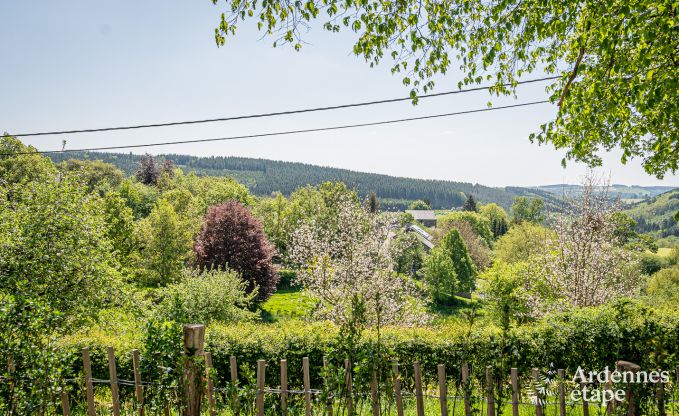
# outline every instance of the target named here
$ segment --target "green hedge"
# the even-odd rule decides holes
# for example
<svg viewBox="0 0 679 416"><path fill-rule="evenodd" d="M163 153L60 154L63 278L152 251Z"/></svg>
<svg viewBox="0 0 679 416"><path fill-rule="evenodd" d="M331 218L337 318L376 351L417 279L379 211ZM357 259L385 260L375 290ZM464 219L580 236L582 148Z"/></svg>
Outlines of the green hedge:
<svg viewBox="0 0 679 416"><path fill-rule="evenodd" d="M541 321L515 330L504 340L500 331L493 328L476 328L467 338L466 329L460 326L424 328L387 328L382 331L381 356L386 369L394 359L401 363L406 382L412 375L412 362L421 361L426 381L433 383L436 378L436 365L445 363L450 379L459 377L460 362L466 361L471 364L480 380L485 365L499 366L501 357L505 357L504 369L516 366L522 374L528 374L531 367L548 368L564 368L572 372L579 366L591 370L600 370L620 359L635 362L645 368L673 369L679 362L679 311L653 309L636 302L621 301L608 306L572 311L552 316ZM320 386L322 374L321 370L323 355L332 355L338 346L337 328L328 323L307 323L300 321L289 321L278 324L213 325L207 329L206 349L212 352L214 366L217 372L217 385L223 385L229 379L229 356L235 355L242 371L248 369L253 376L257 360L267 360L267 385L274 386L279 384L279 359L287 358L290 386L301 386L302 357L309 357L312 376L312 386ZM87 344L92 349L94 377L108 378L104 342L110 343L110 339L103 337L73 337L64 342L64 347L73 351L73 369L81 369L79 349ZM129 350L135 347L141 349L143 358L151 356L133 336L126 345L119 345L118 362L120 378L132 377ZM363 357L375 356L377 350L375 333L368 332L357 347L356 354ZM177 339L177 352L182 347Z"/></svg>

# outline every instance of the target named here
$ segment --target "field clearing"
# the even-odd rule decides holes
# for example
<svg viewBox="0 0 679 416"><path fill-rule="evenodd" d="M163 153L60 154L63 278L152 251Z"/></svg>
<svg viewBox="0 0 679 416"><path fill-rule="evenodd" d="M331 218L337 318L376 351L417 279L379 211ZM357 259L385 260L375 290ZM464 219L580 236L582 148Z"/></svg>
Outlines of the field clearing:
<svg viewBox="0 0 679 416"><path fill-rule="evenodd" d="M666 258L671 256L673 249L674 248L664 247L659 247L657 252L657 256Z"/></svg>
<svg viewBox="0 0 679 416"><path fill-rule="evenodd" d="M308 316L314 305L314 301L303 293L299 288L282 288L276 292L262 305L262 309L265 320L276 321L301 318Z"/></svg>

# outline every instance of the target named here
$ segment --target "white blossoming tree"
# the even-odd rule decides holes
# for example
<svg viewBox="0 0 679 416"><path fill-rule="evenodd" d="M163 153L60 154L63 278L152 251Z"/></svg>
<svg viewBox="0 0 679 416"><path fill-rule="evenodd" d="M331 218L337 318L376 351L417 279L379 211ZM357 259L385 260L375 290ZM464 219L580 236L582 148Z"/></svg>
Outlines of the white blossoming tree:
<svg viewBox="0 0 679 416"><path fill-rule="evenodd" d="M641 275L634 252L625 248L616 233L617 223L613 214L620 210L619 202L612 199L608 192L608 183L590 173L583 180L582 194L569 201L570 212L559 216L554 225L556 235L548 241L541 255L530 262L533 276L544 276L545 282L553 296L547 309L558 309L569 305L583 307L600 305L614 298L634 295L641 282Z"/></svg>
<svg viewBox="0 0 679 416"><path fill-rule="evenodd" d="M301 266L296 277L306 291L321 302L315 312L319 318L328 319L341 326L352 325L378 327L397 323L402 325L421 323L426 318L423 305L417 298L413 289L406 280L392 272L393 266L388 248L391 226L397 221L393 215L370 213L348 197L338 202L337 216L332 227L312 222L302 224L293 234L291 249L292 259Z"/></svg>

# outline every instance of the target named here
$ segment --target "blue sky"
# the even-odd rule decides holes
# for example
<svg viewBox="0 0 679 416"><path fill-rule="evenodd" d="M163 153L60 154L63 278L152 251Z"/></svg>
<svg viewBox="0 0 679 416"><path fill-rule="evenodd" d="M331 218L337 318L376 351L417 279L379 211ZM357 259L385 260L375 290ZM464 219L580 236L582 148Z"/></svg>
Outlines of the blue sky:
<svg viewBox="0 0 679 416"><path fill-rule="evenodd" d="M408 94L399 76L392 76L387 65L373 68L351 54L352 33L328 34L314 27L306 36L308 44L298 53L287 47L271 48L272 40L261 37L253 27L246 25L220 49L214 43L214 30L225 2L214 6L210 0L178 1L45 1L1 1L0 50L3 62L0 66L0 130L15 133L197 119L302 108L403 96ZM586 167L572 162L564 170L560 164L563 152L529 143L528 135L553 116L554 109L548 105L521 108L387 126L248 140L158 147L134 152L234 155L311 163L402 176L456 180L496 186L576 183ZM490 96L484 91L422 101L417 107L404 103L273 118L145 130L67 136L67 148L72 148L226 136L359 123L484 107ZM618 153L606 155L603 171L616 183L651 185L679 185L678 176L669 176L661 182L643 172L637 159L621 166ZM517 102L545 99L544 83L520 87ZM42 150L60 149L63 136L49 136L25 140ZM454 89L458 79L455 73L438 80L437 91ZM512 98L494 99L495 106L515 102Z"/></svg>

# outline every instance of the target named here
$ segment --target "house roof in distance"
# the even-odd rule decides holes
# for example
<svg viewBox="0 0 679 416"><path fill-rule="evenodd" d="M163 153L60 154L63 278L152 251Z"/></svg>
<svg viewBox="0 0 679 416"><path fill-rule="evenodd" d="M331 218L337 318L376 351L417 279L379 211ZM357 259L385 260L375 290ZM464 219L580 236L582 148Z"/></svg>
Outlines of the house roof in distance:
<svg viewBox="0 0 679 416"><path fill-rule="evenodd" d="M431 220L435 221L436 219L436 215L434 210L406 210L405 212L413 216L414 219L419 221L426 220Z"/></svg>

